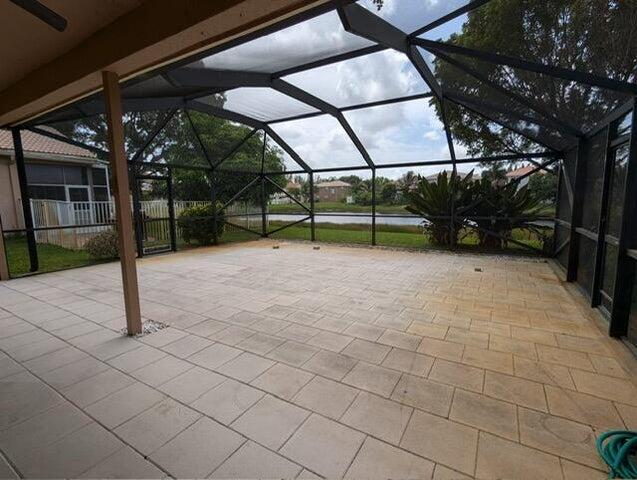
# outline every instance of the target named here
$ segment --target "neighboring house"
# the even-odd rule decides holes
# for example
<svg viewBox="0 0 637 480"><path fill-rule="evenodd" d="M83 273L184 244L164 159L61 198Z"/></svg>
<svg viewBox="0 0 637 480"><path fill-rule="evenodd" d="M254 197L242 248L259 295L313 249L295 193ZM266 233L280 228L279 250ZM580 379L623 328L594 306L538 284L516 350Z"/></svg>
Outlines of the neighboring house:
<svg viewBox="0 0 637 480"><path fill-rule="evenodd" d="M434 174L429 175L424 178L430 183L436 182L440 173L446 172L448 177L452 174L452 170L442 170ZM471 176L471 180L476 181L480 181L481 177L480 173L473 171L473 173ZM470 172L457 171L457 175L461 178L465 178Z"/></svg>
<svg viewBox="0 0 637 480"><path fill-rule="evenodd" d="M91 151L29 131L21 131L29 198L33 200L46 200L62 202L103 202L110 201L110 188L107 162L98 159ZM11 132L0 128L0 218L4 230L8 230L24 228L20 192ZM72 203L74 209L89 209L88 204Z"/></svg>
<svg viewBox="0 0 637 480"><path fill-rule="evenodd" d="M293 202L288 196L278 190L277 192L273 193L270 199L270 204L288 204ZM299 196L298 193L301 189L301 184L291 181L289 181L286 185L285 189L289 194L298 199Z"/></svg>
<svg viewBox="0 0 637 480"><path fill-rule="evenodd" d="M520 181L518 187L518 189L528 184L530 177L535 174L529 175L532 171L538 168L534 165L527 165L508 172L506 174L507 181L510 182L515 180L526 175L528 175ZM544 174L547 173L543 170L539 170L536 174Z"/></svg>
<svg viewBox="0 0 637 480"><path fill-rule="evenodd" d="M333 181L328 181L317 183L315 187L316 192L315 195L317 200L323 202L338 202L346 200L351 191L351 184L338 180Z"/></svg>

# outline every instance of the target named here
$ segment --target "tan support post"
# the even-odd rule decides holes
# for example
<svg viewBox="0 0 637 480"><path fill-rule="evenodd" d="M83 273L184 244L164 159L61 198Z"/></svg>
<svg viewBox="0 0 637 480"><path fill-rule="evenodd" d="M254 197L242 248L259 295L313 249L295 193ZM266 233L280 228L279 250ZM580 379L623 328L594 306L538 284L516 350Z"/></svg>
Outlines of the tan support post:
<svg viewBox="0 0 637 480"><path fill-rule="evenodd" d="M4 243L4 236L2 228L2 224L0 220L0 281L9 280L9 272L6 251Z"/></svg>
<svg viewBox="0 0 637 480"><path fill-rule="evenodd" d="M141 333L142 327L136 267L136 257L132 218L129 195L128 165L124 145L124 131L122 119L122 106L119 79L117 73L104 71L102 75L106 106L110 165L113 179L113 190L115 197L116 223L117 227L127 325L127 330L129 335Z"/></svg>

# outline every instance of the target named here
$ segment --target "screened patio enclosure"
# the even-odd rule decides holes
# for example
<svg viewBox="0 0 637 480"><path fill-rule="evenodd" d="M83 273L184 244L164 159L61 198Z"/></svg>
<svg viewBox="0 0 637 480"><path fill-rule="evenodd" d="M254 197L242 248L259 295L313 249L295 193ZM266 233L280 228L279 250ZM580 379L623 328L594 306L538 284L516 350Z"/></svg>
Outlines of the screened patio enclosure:
<svg viewBox="0 0 637 480"><path fill-rule="evenodd" d="M535 173L558 176L555 207L523 218L541 233L541 243L526 242L510 232L502 240L511 245L555 257L569 281L576 281L591 301L609 316L611 334L637 339L637 320L630 322L634 263L637 258L633 227L636 182L634 117L636 49L634 37L637 12L635 2L556 2L544 14L563 13L556 24L595 49L579 48L556 33L552 50L567 49L568 55L545 54L546 33L535 27L544 23L538 12L528 7L529 18L515 17L518 7L494 0L433 2L410 0L375 2L331 1L249 35L130 80L121 85L138 255L179 248L179 202L208 201L214 214L199 221L223 219L233 234L243 238L278 235L294 227L307 240L328 240L323 216L363 225L356 243L384 244L384 227L399 218L418 219L414 214L379 212L381 181L411 173L425 177L444 169L451 173L480 172L504 168L516 162L533 166L501 188L522 187ZM100 92L14 127L77 143L107 159L103 98ZM355 175L368 182L369 202L354 211L325 211L316 199L321 180ZM450 211L439 216L452 232L470 228L486 236L503 237L488 225L512 219L504 212L481 217L475 208L457 208L452 200ZM464 46L467 38L479 37L479 28L506 21L506 14L516 21L497 30L499 47ZM37 270L36 228L27 221L26 230L4 234L27 233L32 269ZM204 180L196 197L184 179L194 176ZM270 207L274 197L285 200L286 208L277 208L276 222ZM297 181L306 186L304 193L287 187ZM110 222L79 226L111 228ZM31 219L28 201L24 203L25 218ZM152 204L165 203L165 208L152 209Z"/></svg>

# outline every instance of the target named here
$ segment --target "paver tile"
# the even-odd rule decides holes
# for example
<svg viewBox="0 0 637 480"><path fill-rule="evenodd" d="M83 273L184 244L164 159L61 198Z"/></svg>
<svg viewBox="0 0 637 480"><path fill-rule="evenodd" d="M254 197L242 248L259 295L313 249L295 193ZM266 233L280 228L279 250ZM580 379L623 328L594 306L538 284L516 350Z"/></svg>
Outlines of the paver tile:
<svg viewBox="0 0 637 480"><path fill-rule="evenodd" d="M485 379L484 392L487 395L524 406L543 411L548 411L544 391L542 385L534 382L519 378L493 372L487 371Z"/></svg>
<svg viewBox="0 0 637 480"><path fill-rule="evenodd" d="M341 416L340 422L367 433L395 445L399 443L405 428L413 412L412 408L396 402L365 392L360 392L357 397L342 417Z"/></svg>
<svg viewBox="0 0 637 480"><path fill-rule="evenodd" d="M401 374L396 371L363 362L359 362L343 379L343 383L387 397L390 396L400 378Z"/></svg>
<svg viewBox="0 0 637 480"><path fill-rule="evenodd" d="M518 426L516 406L510 403L490 398L483 395L462 390L458 388L455 393L449 419L510 439L514 441L518 441Z"/></svg>
<svg viewBox="0 0 637 480"><path fill-rule="evenodd" d="M281 363L279 363L266 371L253 381L250 384L279 397L289 400L304 386L315 376L313 374Z"/></svg>
<svg viewBox="0 0 637 480"><path fill-rule="evenodd" d="M498 437L481 431L478 449L477 470L475 475L479 478L491 479L500 478L510 478L534 480L540 478L558 480L562 478L559 459L554 456Z"/></svg>
<svg viewBox="0 0 637 480"><path fill-rule="evenodd" d="M210 419L203 417L150 455L151 459L160 465L176 478L203 478L208 476L245 442L245 439L238 434Z"/></svg>
<svg viewBox="0 0 637 480"><path fill-rule="evenodd" d="M324 378L316 375L310 382L301 389L293 399L293 403L318 413L335 419L339 419L355 398L358 390L338 382Z"/></svg>
<svg viewBox="0 0 637 480"><path fill-rule="evenodd" d="M339 478L344 475L364 440L364 435L350 428L315 414L314 414L301 426L280 450L282 454L320 474L326 478Z"/></svg>
<svg viewBox="0 0 637 480"><path fill-rule="evenodd" d="M403 374L400 380L391 396L392 399L403 404L409 405L432 413L447 417L453 396L453 388L449 386L419 377L406 374Z"/></svg>
<svg viewBox="0 0 637 480"><path fill-rule="evenodd" d="M361 479L377 479L381 480L389 478L412 479L428 479L432 477L434 467L434 463L367 436L363 445L346 474L344 478Z"/></svg>
<svg viewBox="0 0 637 480"><path fill-rule="evenodd" d="M116 428L114 432L127 443L145 455L148 455L196 421L201 416L197 412L170 399L166 399Z"/></svg>
<svg viewBox="0 0 637 480"><path fill-rule="evenodd" d="M474 474L478 437L477 430L440 417L416 410L413 414L401 442L401 447L435 461L470 475Z"/></svg>
<svg viewBox="0 0 637 480"><path fill-rule="evenodd" d="M302 467L267 449L251 441L248 441L219 467L214 472L210 478L219 478L223 479L236 478L280 478L284 479L291 478L296 478L302 469Z"/></svg>
<svg viewBox="0 0 637 480"><path fill-rule="evenodd" d="M309 416L310 412L271 396L267 395L258 402L231 424L232 428L240 432L249 438L275 450L279 449L285 442L304 421Z"/></svg>
<svg viewBox="0 0 637 480"><path fill-rule="evenodd" d="M226 381L226 377L200 367L194 367L158 386L157 388L166 394L182 402L189 404L216 386Z"/></svg>
<svg viewBox="0 0 637 480"><path fill-rule="evenodd" d="M238 356L216 369L221 374L246 382L250 382L269 369L275 364L275 362L248 352L244 352Z"/></svg>
<svg viewBox="0 0 637 480"><path fill-rule="evenodd" d="M444 360L437 358L429 374L429 378L438 382L455 386L482 393L485 371L479 368L454 362Z"/></svg>

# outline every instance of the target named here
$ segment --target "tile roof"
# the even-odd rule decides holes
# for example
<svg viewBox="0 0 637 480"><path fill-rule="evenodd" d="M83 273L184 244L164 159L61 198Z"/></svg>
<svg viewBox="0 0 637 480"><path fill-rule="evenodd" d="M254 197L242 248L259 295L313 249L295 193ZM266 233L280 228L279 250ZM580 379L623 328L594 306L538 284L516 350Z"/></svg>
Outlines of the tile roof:
<svg viewBox="0 0 637 480"><path fill-rule="evenodd" d="M338 180L334 180L336 181L327 181L319 183L316 184L317 187L351 187L351 184Z"/></svg>
<svg viewBox="0 0 637 480"><path fill-rule="evenodd" d="M527 174L537 168L536 166L532 165L527 165L529 166L524 166L506 173L506 176L510 178L516 178Z"/></svg>
<svg viewBox="0 0 637 480"><path fill-rule="evenodd" d="M24 129L21 133L24 152L27 157L29 153L52 154L76 158L91 159L95 159L96 155L92 152L86 149L69 144L62 141L53 139ZM13 151L13 142L10 130L0 129L0 150L9 150ZM49 130L56 134L60 135L60 132L48 127Z"/></svg>

